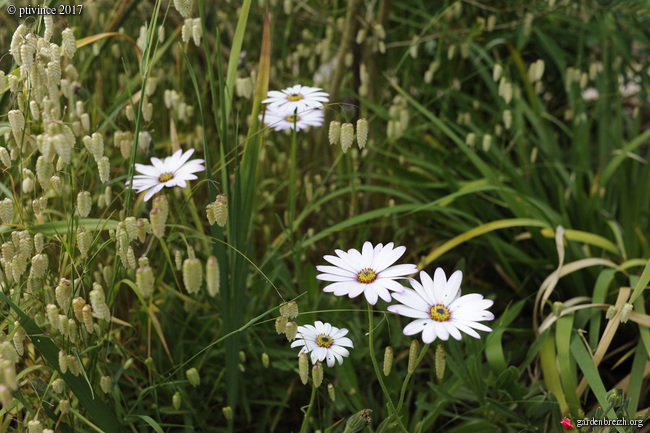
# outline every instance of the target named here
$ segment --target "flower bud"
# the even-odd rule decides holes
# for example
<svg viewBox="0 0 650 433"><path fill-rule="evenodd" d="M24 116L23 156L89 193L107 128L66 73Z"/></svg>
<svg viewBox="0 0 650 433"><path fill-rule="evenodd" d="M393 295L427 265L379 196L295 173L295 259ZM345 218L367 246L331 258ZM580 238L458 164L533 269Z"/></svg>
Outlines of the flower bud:
<svg viewBox="0 0 650 433"><path fill-rule="evenodd" d="M317 388L322 384L323 378L323 370L322 366L320 362L318 362L312 366L312 379L315 387Z"/></svg>
<svg viewBox="0 0 650 433"><path fill-rule="evenodd" d="M233 412L231 407L230 406L226 406L222 408L222 412L226 420L232 420L233 416Z"/></svg>
<svg viewBox="0 0 650 433"><path fill-rule="evenodd" d="M394 353L392 347L388 346L385 350L383 364L383 372L386 377L390 374L392 368Z"/></svg>
<svg viewBox="0 0 650 433"><path fill-rule="evenodd" d="M622 388L615 388L606 393L606 398L608 405L612 408L616 409L623 404L624 400L624 394Z"/></svg>
<svg viewBox="0 0 650 433"><path fill-rule="evenodd" d="M408 363L408 367L407 369L408 373L411 373L416 369L417 365L417 360L419 353L419 341L417 340L413 340L410 347L409 354Z"/></svg>
<svg viewBox="0 0 650 433"><path fill-rule="evenodd" d="M186 375L188 380L192 386L197 387L200 383L200 377L198 372L196 368L189 368L191 369L187 370Z"/></svg>
<svg viewBox="0 0 650 433"><path fill-rule="evenodd" d="M370 415L373 411L369 409L364 409L350 417L347 422L343 433L355 433L359 432L369 425L371 424L372 420Z"/></svg>
<svg viewBox="0 0 650 433"><path fill-rule="evenodd" d="M301 354L300 352L298 359L299 375L302 382L305 386L308 382L308 372L309 368L308 359L306 353L302 352Z"/></svg>

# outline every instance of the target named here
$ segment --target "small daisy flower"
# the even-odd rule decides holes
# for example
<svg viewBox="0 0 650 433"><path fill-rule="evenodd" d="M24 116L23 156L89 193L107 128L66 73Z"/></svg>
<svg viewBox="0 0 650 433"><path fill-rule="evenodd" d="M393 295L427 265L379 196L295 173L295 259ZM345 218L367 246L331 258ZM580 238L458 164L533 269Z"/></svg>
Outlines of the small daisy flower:
<svg viewBox="0 0 650 433"><path fill-rule="evenodd" d="M403 316L418 319L408 324L402 332L408 336L421 332L424 343L432 343L437 337L446 342L450 335L457 340L461 340L460 330L475 338L481 338L475 330L491 332L490 328L477 322L487 320L494 320L494 315L486 309L493 305L493 301L485 299L479 294L471 294L460 297L460 285L462 278L462 271L455 271L447 281L444 271L440 268L436 268L433 280L425 271L420 272L421 284L414 279L409 280L414 290L406 289L402 292L393 294L393 298L401 304L389 305L387 310Z"/></svg>
<svg viewBox="0 0 650 433"><path fill-rule="evenodd" d="M324 122L324 115L322 110L318 109L307 109L307 111L296 112L282 108L274 109L267 109L264 116L264 122L276 131L283 130L296 127L297 132L310 126L321 126ZM262 120L262 114L258 117Z"/></svg>
<svg viewBox="0 0 650 433"><path fill-rule="evenodd" d="M349 332L348 329L335 327L328 323L324 323L318 320L312 325L299 326L295 341L290 346L295 347L303 346L299 353L310 353L312 364L320 361L327 360L328 367L333 367L336 360L341 365L343 362L343 357L349 357L349 352L345 347L354 348L353 344L351 340L345 336Z"/></svg>
<svg viewBox="0 0 650 433"><path fill-rule="evenodd" d="M285 109L292 113L297 109L300 112L312 108L323 108L323 103L329 101L328 97L329 95L320 88L299 85L295 85L280 91L273 90L268 92L267 98L261 102L269 105L266 107L272 109Z"/></svg>
<svg viewBox="0 0 650 433"><path fill-rule="evenodd" d="M391 295L389 291L400 292L406 289L395 280L417 272L417 266L413 264L405 264L392 266L404 253L406 248L402 246L394 248L392 242L384 246L380 243L374 246L369 242L365 242L361 252L351 248L347 253L341 250L335 250L336 256L328 255L324 256L325 260L335 266L316 266L317 270L323 273L315 278L325 281L334 282L324 288L324 292L332 293L337 296L347 295L353 298L363 293L370 304L375 305L379 297L387 302L391 302Z"/></svg>
<svg viewBox="0 0 650 433"><path fill-rule="evenodd" d="M147 190L144 200L147 201L155 194L165 187L171 187L178 186L184 189L187 185L186 181L198 179L194 173L205 170L203 159L188 160L194 152L194 148L183 153L181 149L177 151L171 156L167 157L163 160L154 157L150 158L152 165L135 164L136 171L141 174L133 176L133 188L139 193ZM127 180L127 187L129 183Z"/></svg>

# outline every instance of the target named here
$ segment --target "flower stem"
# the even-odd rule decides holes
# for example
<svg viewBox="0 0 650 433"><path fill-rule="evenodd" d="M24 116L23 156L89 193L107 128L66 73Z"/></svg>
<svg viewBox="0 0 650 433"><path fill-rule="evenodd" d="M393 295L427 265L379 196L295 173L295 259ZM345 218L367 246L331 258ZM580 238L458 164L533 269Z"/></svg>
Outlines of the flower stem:
<svg viewBox="0 0 650 433"><path fill-rule="evenodd" d="M303 422L301 426L300 433L308 433L309 431L309 416L314 403L315 398L316 394L316 386L312 385L312 391L309 404L305 412Z"/></svg>
<svg viewBox="0 0 650 433"><path fill-rule="evenodd" d="M373 332L373 308L371 304L368 304L368 317L369 329L368 333L369 343L369 350L372 364L388 405L389 409L391 413L390 416L395 418L401 431L404 433L408 433L408 431L403 424L401 419L396 409L388 391L383 381L379 367L374 353Z"/></svg>
<svg viewBox="0 0 650 433"><path fill-rule="evenodd" d="M396 411L398 412L401 410L404 400L407 386L415 370L408 373L403 382L400 393L400 397ZM416 366L419 365L422 360L426 354L430 345L431 344L425 344L418 357L416 362Z"/></svg>

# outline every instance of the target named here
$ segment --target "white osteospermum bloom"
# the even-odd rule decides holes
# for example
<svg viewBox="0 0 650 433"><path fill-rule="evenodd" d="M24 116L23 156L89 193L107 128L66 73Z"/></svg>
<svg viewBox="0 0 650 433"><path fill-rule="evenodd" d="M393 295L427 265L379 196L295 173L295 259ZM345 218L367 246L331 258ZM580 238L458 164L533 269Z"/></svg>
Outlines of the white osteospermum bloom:
<svg viewBox="0 0 650 433"><path fill-rule="evenodd" d="M264 117L264 122L276 131L294 128L299 131L308 127L309 126L321 126L324 121L324 115L322 110L318 109L308 109L307 111L297 112L297 113L292 110L280 109L275 109L275 110L267 108ZM262 114L258 117L262 120Z"/></svg>
<svg viewBox="0 0 650 433"><path fill-rule="evenodd" d="M391 295L389 291L400 292L406 289L395 280L417 272L417 266L413 264L406 264L390 266L403 255L406 249L404 246L393 248L394 244L391 242L384 246L380 243L374 246L369 242L365 242L361 252L351 249L346 252L339 250L335 250L336 256L328 255L324 256L325 260L335 266L319 266L315 267L323 274L317 275L317 279L334 282L324 288L324 292L330 292L337 296L347 295L353 298L363 293L370 304L375 305L379 297L387 302L391 302Z"/></svg>
<svg viewBox="0 0 650 433"><path fill-rule="evenodd" d="M150 158L152 165L135 164L135 169L141 175L135 175L133 179L133 188L139 193L148 190L143 200L147 201L155 194L165 187L171 187L178 186L184 189L187 185L186 181L198 179L194 173L205 170L203 159L188 160L194 152L194 148L183 153L181 149L177 151L171 156L167 157L163 160L154 157Z"/></svg>
<svg viewBox="0 0 650 433"><path fill-rule="evenodd" d="M418 319L408 324L402 332L409 336L422 332L423 343L432 343L437 337L446 342L450 335L457 340L462 339L460 330L475 338L480 338L476 330L491 332L490 328L477 322L487 320L494 320L494 315L486 309L493 305L493 300L484 299L481 294L472 294L460 296L460 285L462 278L462 271L455 271L447 281L444 271L440 268L436 268L433 280L425 271L420 272L421 284L413 279L409 279L414 290L406 289L402 292L393 294L393 298L401 304L389 305L387 310L403 316Z"/></svg>
<svg viewBox="0 0 650 433"><path fill-rule="evenodd" d="M343 357L349 356L349 352L345 347L354 348L353 344L351 340L345 336L349 332L348 329L335 327L328 323L324 323L318 320L312 325L299 326L295 341L290 346L295 347L303 346L299 353L310 353L312 364L320 361L327 360L328 367L333 367L337 360L341 365L343 362Z"/></svg>
<svg viewBox="0 0 650 433"><path fill-rule="evenodd" d="M320 88L299 85L295 85L280 91L273 90L268 92L267 98L261 102L268 105L267 108L272 110L281 109L285 109L292 113L297 109L300 112L312 108L322 108L324 102L329 102L328 98L329 94L325 92Z"/></svg>

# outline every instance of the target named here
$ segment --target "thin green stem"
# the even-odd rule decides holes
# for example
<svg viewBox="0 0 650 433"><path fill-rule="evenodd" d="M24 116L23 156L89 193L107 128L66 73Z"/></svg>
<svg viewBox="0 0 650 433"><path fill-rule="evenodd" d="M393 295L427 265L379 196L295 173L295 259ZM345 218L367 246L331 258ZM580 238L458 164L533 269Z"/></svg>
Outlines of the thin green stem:
<svg viewBox="0 0 650 433"><path fill-rule="evenodd" d="M405 433L409 433L403 424L401 419L396 409L382 378L382 374L380 370L374 353L373 332L373 308L371 304L368 304L368 319L369 329L368 333L369 345L369 350L372 364L377 378L379 382L390 410L390 416L395 418L401 431Z"/></svg>
<svg viewBox="0 0 650 433"><path fill-rule="evenodd" d="M300 433L308 433L309 431L309 416L315 400L316 392L316 386L312 385L312 390L309 404L305 413L302 425L301 426Z"/></svg>
<svg viewBox="0 0 650 433"><path fill-rule="evenodd" d="M412 376L415 371L415 368L412 372L408 372L405 378L401 388L400 394L400 398L396 409L399 414L402 407L404 400L407 386ZM418 357L416 362L416 366L419 365L422 360L426 354L429 348L430 344L425 344Z"/></svg>

